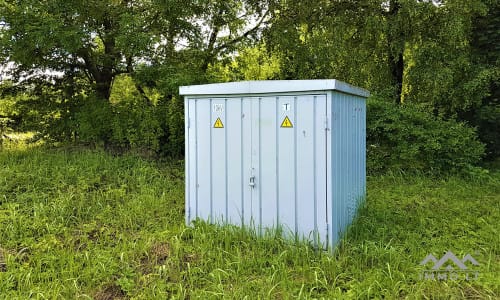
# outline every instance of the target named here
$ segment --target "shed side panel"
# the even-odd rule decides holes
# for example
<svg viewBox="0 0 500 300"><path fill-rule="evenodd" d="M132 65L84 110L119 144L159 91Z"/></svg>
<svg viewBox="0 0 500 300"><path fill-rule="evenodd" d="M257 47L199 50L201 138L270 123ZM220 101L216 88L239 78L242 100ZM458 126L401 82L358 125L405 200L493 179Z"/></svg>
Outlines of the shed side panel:
<svg viewBox="0 0 500 300"><path fill-rule="evenodd" d="M326 164L325 157L326 151L324 121L325 123L326 103L326 95L304 95L297 97L296 114L296 136L297 141L296 145L297 149L296 161L297 167L297 221L298 233L305 236L308 239L317 241L318 237L324 243L326 240L326 214L325 210L326 200L325 190Z"/></svg>
<svg viewBox="0 0 500 300"><path fill-rule="evenodd" d="M354 218L360 201L365 197L365 178L366 150L365 143L366 135L365 130L366 98L333 91L332 114L332 187L333 205L332 209L334 242L338 240L345 231Z"/></svg>
<svg viewBox="0 0 500 300"><path fill-rule="evenodd" d="M210 197L211 201L211 222L223 223L227 217L226 211L227 205L227 159L227 141L226 136L227 132L226 111L226 98L213 98L210 102L211 104L209 113L211 117L210 126L209 125L211 139L209 153L210 151L211 171L210 175L211 181L211 193Z"/></svg>
<svg viewBox="0 0 500 300"><path fill-rule="evenodd" d="M196 129L197 136L196 159L197 204L196 203L197 210L196 217L213 222L212 215L212 144L212 132L211 99L196 99Z"/></svg>
<svg viewBox="0 0 500 300"><path fill-rule="evenodd" d="M185 158L187 171L186 174L186 206L187 224L193 220L198 216L197 201L198 194L197 183L197 121L196 117L197 113L196 108L196 99L190 98L187 101L187 108L186 112L189 116L185 120L188 128L186 137L186 149L187 153Z"/></svg>
<svg viewBox="0 0 500 300"><path fill-rule="evenodd" d="M277 224L278 209L277 172L277 137L279 124L277 118L277 102L275 97L263 97L259 99L259 113L258 131L259 141L256 145L260 160L259 159L256 193L257 191L260 201L260 219L262 227L275 228Z"/></svg>
<svg viewBox="0 0 500 300"><path fill-rule="evenodd" d="M232 224L242 225L243 211L243 190L247 187L244 183L243 164L243 144L244 142L242 121L243 115L243 102L242 98L228 98L226 101L226 121L224 124L227 135L226 143L227 149L227 203L226 212L227 216L226 221Z"/></svg>
<svg viewBox="0 0 500 300"><path fill-rule="evenodd" d="M242 201L243 205L243 220L245 225L255 226L256 223L255 216L252 216L254 196L252 191L249 187L249 179L254 175L255 171L252 167L252 102L252 98L248 97L244 97L242 100L242 131L243 141L242 148L243 160L242 158L243 166L243 197Z"/></svg>
<svg viewBox="0 0 500 300"><path fill-rule="evenodd" d="M278 217L279 221L282 226L285 233L296 233L296 186L297 186L295 157L296 153L296 138L295 131L296 127L280 127L286 117L292 125L296 125L295 112L295 97L287 96L277 98L278 106L278 122L279 124L277 141L278 145L278 170L277 174L278 178L278 197L279 213Z"/></svg>
<svg viewBox="0 0 500 300"><path fill-rule="evenodd" d="M184 105L185 135L185 162L184 166L185 170L184 169L185 179L185 223L189 225L190 219L190 187L191 185L189 176L190 174L190 161L189 157L190 141L190 134L189 125L190 125L189 102L187 96L184 100Z"/></svg>

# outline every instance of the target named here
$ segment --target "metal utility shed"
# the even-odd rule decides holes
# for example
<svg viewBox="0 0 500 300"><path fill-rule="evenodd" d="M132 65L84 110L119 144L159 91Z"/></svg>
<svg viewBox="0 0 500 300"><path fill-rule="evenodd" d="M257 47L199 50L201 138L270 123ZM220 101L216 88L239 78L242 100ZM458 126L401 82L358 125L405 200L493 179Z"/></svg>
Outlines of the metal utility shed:
<svg viewBox="0 0 500 300"><path fill-rule="evenodd" d="M299 80L249 81L187 86L180 87L180 94L185 96L186 223L199 218L215 223L228 223L253 227L257 229L282 227L284 231L319 242L324 246L334 246L355 215L358 204L364 198L366 189L366 132L366 99L369 95L368 91L334 79L322 80Z"/></svg>

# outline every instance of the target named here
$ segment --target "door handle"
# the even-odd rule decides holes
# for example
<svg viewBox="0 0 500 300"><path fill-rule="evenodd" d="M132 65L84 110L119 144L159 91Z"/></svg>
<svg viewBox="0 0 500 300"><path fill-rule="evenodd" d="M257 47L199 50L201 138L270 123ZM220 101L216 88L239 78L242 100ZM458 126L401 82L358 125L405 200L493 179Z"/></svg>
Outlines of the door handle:
<svg viewBox="0 0 500 300"><path fill-rule="evenodd" d="M255 176L251 176L249 179L249 186L253 188L254 188L256 184L255 183Z"/></svg>

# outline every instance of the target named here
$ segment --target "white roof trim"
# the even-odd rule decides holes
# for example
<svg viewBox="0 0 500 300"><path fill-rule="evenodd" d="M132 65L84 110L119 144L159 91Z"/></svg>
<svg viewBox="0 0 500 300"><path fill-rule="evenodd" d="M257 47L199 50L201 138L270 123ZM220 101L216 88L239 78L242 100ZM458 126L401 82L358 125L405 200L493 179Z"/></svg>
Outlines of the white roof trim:
<svg viewBox="0 0 500 300"><path fill-rule="evenodd" d="M333 79L328 79L324 80L275 80L253 81L247 81L209 84L200 85L182 86L179 89L180 95L228 95L237 94L241 95L289 92L325 91L334 90L363 97L367 97L371 94L367 90L353 86L347 83Z"/></svg>

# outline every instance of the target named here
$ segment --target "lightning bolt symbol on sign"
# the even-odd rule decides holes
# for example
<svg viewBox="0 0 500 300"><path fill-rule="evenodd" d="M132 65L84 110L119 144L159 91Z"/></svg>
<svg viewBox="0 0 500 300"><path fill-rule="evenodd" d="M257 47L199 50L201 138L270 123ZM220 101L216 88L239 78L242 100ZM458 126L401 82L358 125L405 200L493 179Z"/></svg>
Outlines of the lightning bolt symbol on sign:
<svg viewBox="0 0 500 300"><path fill-rule="evenodd" d="M293 128L293 124L292 123L288 117L289 116L285 116L284 120L282 122L280 127L285 128Z"/></svg>
<svg viewBox="0 0 500 300"><path fill-rule="evenodd" d="M215 122L213 126L213 128L224 128L224 126L220 118L218 117Z"/></svg>

